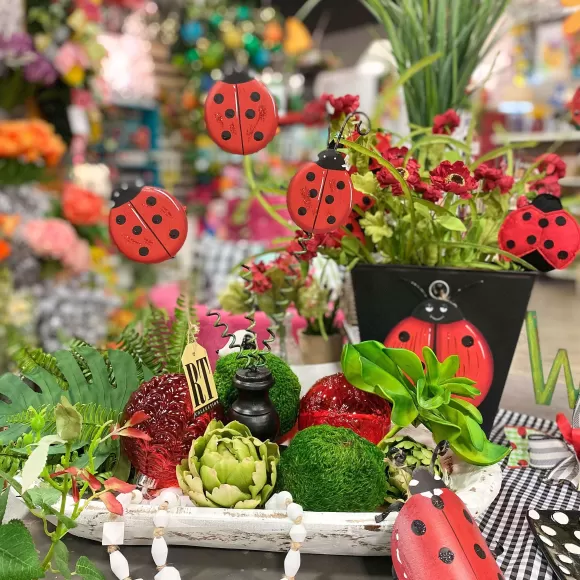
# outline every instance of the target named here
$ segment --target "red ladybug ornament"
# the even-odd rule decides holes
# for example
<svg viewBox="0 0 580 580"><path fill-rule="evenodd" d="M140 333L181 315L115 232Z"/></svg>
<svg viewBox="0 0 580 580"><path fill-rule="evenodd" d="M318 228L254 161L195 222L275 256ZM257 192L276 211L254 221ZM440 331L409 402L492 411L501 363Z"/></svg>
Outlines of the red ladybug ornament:
<svg viewBox="0 0 580 580"><path fill-rule="evenodd" d="M109 229L111 237L121 253L132 260L144 263L159 263L174 257L184 244L188 230L188 223L185 209L172 195L161 189L149 186L143 187L124 184L113 192L112 198L114 203L109 215Z"/></svg>
<svg viewBox="0 0 580 580"><path fill-rule="evenodd" d="M209 136L221 149L230 153L241 155L248 155L263 149L275 137L278 127L278 117L275 100L265 85L259 81L250 77L247 73L238 72L228 76L214 85L207 96L205 103L205 122Z"/></svg>
<svg viewBox="0 0 580 580"><path fill-rule="evenodd" d="M508 215L501 227L498 236L499 247L523 259L539 270L545 272L555 269L563 269L571 264L580 248L580 230L576 221L563 207L559 198L550 194L540 194L529 204L519 208Z"/></svg>
<svg viewBox="0 0 580 580"><path fill-rule="evenodd" d="M350 174L345 167L345 161L342 155L336 150L348 121L353 115L366 115L358 111L347 116L333 147L328 143L328 148L318 154L318 161L305 164L294 176L289 185L287 195L287 204L291 219L302 230L309 233L323 234L333 231L347 223L353 205L353 187ZM366 132L361 132L361 121L356 128L362 134L366 134L370 128Z"/></svg>
<svg viewBox="0 0 580 580"><path fill-rule="evenodd" d="M395 580L432 580L436 579L455 580L504 580L504 577L485 541L474 519L461 499L427 468L419 468L414 471L409 487L410 497L404 505L396 518L392 532L391 549Z"/></svg>
<svg viewBox="0 0 580 580"><path fill-rule="evenodd" d="M459 355L460 364L457 376L466 377L476 382L475 386L481 393L477 398L467 400L478 407L488 394L493 378L494 366L492 353L485 338L473 324L466 320L458 306L449 299L450 291L449 286L446 282L438 280L429 285L429 297L418 284L412 283L423 295L426 299L418 305L409 317L404 319L391 330L384 341L385 346L392 348L403 348L411 350L422 359L422 348L428 345L436 354L440 361L451 355Z"/></svg>

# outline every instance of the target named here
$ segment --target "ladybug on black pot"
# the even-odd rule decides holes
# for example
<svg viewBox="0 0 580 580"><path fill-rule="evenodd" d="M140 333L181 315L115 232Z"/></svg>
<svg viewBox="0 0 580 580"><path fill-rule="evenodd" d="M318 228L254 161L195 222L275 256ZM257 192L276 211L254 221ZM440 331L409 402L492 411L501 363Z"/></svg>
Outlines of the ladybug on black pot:
<svg viewBox="0 0 580 580"><path fill-rule="evenodd" d="M274 99L264 84L243 72L236 72L217 82L212 88L207 96L205 103L205 122L209 136L221 149L230 153L241 155L248 155L261 150L275 137L278 127L278 116Z"/></svg>
<svg viewBox="0 0 580 580"><path fill-rule="evenodd" d="M109 215L109 229L111 237L121 253L133 261L145 263L159 263L174 257L184 244L188 230L188 222L184 207L169 193L157 187L123 184L113 192L112 198L114 203Z"/></svg>
<svg viewBox="0 0 580 580"><path fill-rule="evenodd" d="M346 169L344 158L337 150L345 128L349 120L356 115L366 116L363 112L357 111L348 115L333 146L329 143L326 150L319 153L317 161L305 164L294 176L289 185L287 195L287 204L290 216L296 225L304 232L322 234L335 230L344 225L348 222L353 202L353 187L350 174ZM362 131L362 122L358 121L357 130L360 134L367 134L370 129L370 122L367 131Z"/></svg>
<svg viewBox="0 0 580 580"><path fill-rule="evenodd" d="M429 346L436 354L439 360L444 360L451 355L458 355L460 362L458 376L466 377L476 382L475 387L482 393L470 402L476 406L480 405L487 395L493 380L494 364L491 350L485 338L478 328L467 320L457 305L450 300L450 289L448 284L440 279L431 283L429 287L429 296L416 282L408 281L426 298L413 311L411 315L400 322L391 330L384 341L385 346L392 348L403 348L413 351L422 359L423 346Z"/></svg>
<svg viewBox="0 0 580 580"><path fill-rule="evenodd" d="M499 231L498 240L500 248L526 261L540 271L546 272L556 269L563 269L571 264L580 248L580 230L576 221L573 216L563 209L560 199L553 195L544 193L537 196L530 205L526 205L514 211L507 216Z"/></svg>
<svg viewBox="0 0 580 580"><path fill-rule="evenodd" d="M437 455L447 452L448 444L445 440L439 444L434 451L430 469L423 467L414 470L409 486L410 497L402 507L394 523L391 541L391 552L393 563L393 573L395 580L432 580L436 579L457 580L505 580L503 575L484 539L473 517L461 499L444 484L440 476L434 474L434 466ZM377 517L377 521L384 519L383 515Z"/></svg>

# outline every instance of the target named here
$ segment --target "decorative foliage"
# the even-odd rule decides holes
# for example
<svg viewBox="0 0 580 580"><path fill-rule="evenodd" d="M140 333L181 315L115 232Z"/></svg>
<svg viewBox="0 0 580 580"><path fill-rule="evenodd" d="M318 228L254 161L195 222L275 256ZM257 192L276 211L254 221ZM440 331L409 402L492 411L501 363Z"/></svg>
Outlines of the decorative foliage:
<svg viewBox="0 0 580 580"><path fill-rule="evenodd" d="M411 425L423 424L431 431L436 443L447 440L455 454L469 463L477 465L491 465L501 460L509 453L508 449L490 442L480 426L483 421L481 414L477 408L462 397L473 398L480 394L471 379L455 376L459 367L459 358L454 354L441 363L430 348L424 347L425 370L419 357L413 352L403 349L390 349L375 341L368 341L355 345L346 345L343 351L342 367L347 380L357 387L376 394L390 401L393 407L391 419L393 426L387 438L394 436L401 428Z"/></svg>

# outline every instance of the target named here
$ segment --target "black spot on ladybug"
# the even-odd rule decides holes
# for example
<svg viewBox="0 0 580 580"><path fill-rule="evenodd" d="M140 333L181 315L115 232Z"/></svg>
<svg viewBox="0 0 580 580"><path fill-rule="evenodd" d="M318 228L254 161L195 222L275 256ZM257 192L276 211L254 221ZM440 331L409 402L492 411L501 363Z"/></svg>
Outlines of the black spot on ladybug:
<svg viewBox="0 0 580 580"><path fill-rule="evenodd" d="M333 216L328 216L327 221L328 224L332 225L336 222L336 218Z"/></svg>
<svg viewBox="0 0 580 580"><path fill-rule="evenodd" d="M554 242L551 240L546 240L544 243L544 247L547 249L552 249L554 246Z"/></svg>
<svg viewBox="0 0 580 580"><path fill-rule="evenodd" d="M179 236L179 231L176 229L172 229L169 234L170 238L173 239L177 239Z"/></svg>
<svg viewBox="0 0 580 580"><path fill-rule="evenodd" d="M300 207L298 210L298 215L302 216L306 215L307 211L305 207Z"/></svg>
<svg viewBox="0 0 580 580"><path fill-rule="evenodd" d="M309 194L310 197L312 198L316 198L318 194L318 191L315 189L310 189Z"/></svg>
<svg viewBox="0 0 580 580"><path fill-rule="evenodd" d="M404 331L400 332L398 337L401 342L406 342L410 340L410 335L407 331Z"/></svg>
<svg viewBox="0 0 580 580"><path fill-rule="evenodd" d="M157 199L153 196L149 196L146 201L146 204L151 207L156 205L157 201Z"/></svg>
<svg viewBox="0 0 580 580"><path fill-rule="evenodd" d="M235 111L232 109L228 109L225 111L225 115L226 117L231 119L232 118L235 116Z"/></svg>
<svg viewBox="0 0 580 580"><path fill-rule="evenodd" d="M245 115L247 119L254 119L256 115L256 112L252 109L248 109L247 111L246 109Z"/></svg>
<svg viewBox="0 0 580 580"><path fill-rule="evenodd" d="M354 228L354 226L350 223L345 226L348 231L353 232Z"/></svg>
<svg viewBox="0 0 580 580"><path fill-rule="evenodd" d="M473 520L471 516L468 511L464 509L463 512L464 516L469 523L472 524L473 524Z"/></svg>
<svg viewBox="0 0 580 580"><path fill-rule="evenodd" d="M475 544L474 547L475 552L479 558L483 559L482 560L486 558L486 554L482 547L478 544Z"/></svg>
<svg viewBox="0 0 580 580"><path fill-rule="evenodd" d="M132 232L134 235L138 235L142 233L142 227L140 226L134 226L132 230Z"/></svg>
<svg viewBox="0 0 580 580"><path fill-rule="evenodd" d="M341 190L345 188L345 183L342 181L338 181L337 183L337 187L340 191Z"/></svg>
<svg viewBox="0 0 580 580"><path fill-rule="evenodd" d="M442 562L446 564L450 564L453 562L454 558L455 557L453 552L448 548L445 547L440 549L439 554L439 558Z"/></svg>
<svg viewBox="0 0 580 580"><path fill-rule="evenodd" d="M260 101L260 94L257 92L252 92L250 96L251 100L254 102L256 102Z"/></svg>
<svg viewBox="0 0 580 580"><path fill-rule="evenodd" d="M220 104L223 103L224 99L224 95L220 93L216 93L218 94L214 95L213 99L216 104Z"/></svg>
<svg viewBox="0 0 580 580"><path fill-rule="evenodd" d="M431 499L432 505L436 508L441 510L444 509L444 503L442 499L438 496L434 495Z"/></svg>
<svg viewBox="0 0 580 580"><path fill-rule="evenodd" d="M257 141L259 141L263 140L264 137L263 133L258 131L254 135L254 139Z"/></svg>
<svg viewBox="0 0 580 580"><path fill-rule="evenodd" d="M494 549L493 552L496 557L497 557L503 554L504 552L504 550L502 546L501 545L497 545Z"/></svg>
<svg viewBox="0 0 580 580"><path fill-rule="evenodd" d="M414 534L418 536L421 536L425 534L427 530L426 526L424 522L420 520L414 520L411 525L411 529Z"/></svg>
<svg viewBox="0 0 580 580"><path fill-rule="evenodd" d="M511 240L508 240L506 244L506 246L508 249L512 249L516 246L515 241Z"/></svg>
<svg viewBox="0 0 580 580"><path fill-rule="evenodd" d="M368 196L364 196L362 199L363 204L365 205L369 205L371 201L369 197Z"/></svg>
<svg viewBox="0 0 580 580"><path fill-rule="evenodd" d="M470 347L474 345L474 339L472 336L466 335L461 340L462 344L466 347Z"/></svg>
<svg viewBox="0 0 580 580"><path fill-rule="evenodd" d="M162 221L162 216L158 214L157 214L153 216L152 220L154 224L160 224Z"/></svg>
<svg viewBox="0 0 580 580"><path fill-rule="evenodd" d="M331 195L327 195L325 198L325 202L328 204L332 204L334 201L334 197Z"/></svg>
<svg viewBox="0 0 580 580"><path fill-rule="evenodd" d="M555 222L558 226L562 226L566 225L567 221L565 217L561 216L558 216L555 221Z"/></svg>
<svg viewBox="0 0 580 580"><path fill-rule="evenodd" d="M139 254L144 257L148 255L149 253L149 249L145 247L143 247L139 249Z"/></svg>
<svg viewBox="0 0 580 580"><path fill-rule="evenodd" d="M227 141L228 140L231 138L231 133L228 131L223 131L221 135L222 139Z"/></svg>
<svg viewBox="0 0 580 580"><path fill-rule="evenodd" d="M308 172L306 176L307 181L314 181L315 177L315 174L312 172Z"/></svg>
<svg viewBox="0 0 580 580"><path fill-rule="evenodd" d="M526 240L528 244L532 245L536 243L537 239L535 236L531 235L529 236L528 236Z"/></svg>
<svg viewBox="0 0 580 580"><path fill-rule="evenodd" d="M557 256L560 260L564 260L568 258L568 252L564 251L559 251L561 252L558 252Z"/></svg>
<svg viewBox="0 0 580 580"><path fill-rule="evenodd" d="M120 215L116 217L116 220L115 220L118 225L122 225L125 224L126 220L126 217L122 215Z"/></svg>
<svg viewBox="0 0 580 580"><path fill-rule="evenodd" d="M524 221L528 221L532 218L532 214L529 212L525 212L523 215L523 219Z"/></svg>
<svg viewBox="0 0 580 580"><path fill-rule="evenodd" d="M539 226L543 228L547 227L549 224L549 220L545 218L543 218L539 220Z"/></svg>

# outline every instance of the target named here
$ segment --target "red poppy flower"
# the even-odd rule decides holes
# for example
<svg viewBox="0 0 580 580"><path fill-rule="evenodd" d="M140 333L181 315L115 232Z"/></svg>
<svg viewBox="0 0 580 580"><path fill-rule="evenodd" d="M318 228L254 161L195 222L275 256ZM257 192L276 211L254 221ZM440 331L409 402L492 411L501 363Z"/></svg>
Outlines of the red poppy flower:
<svg viewBox="0 0 580 580"><path fill-rule="evenodd" d="M443 161L440 165L430 172L431 182L435 187L445 192L450 192L465 198L471 197L471 191L478 187L478 182L471 174L467 166L461 161L457 161L453 163L449 161Z"/></svg>
<svg viewBox="0 0 580 580"><path fill-rule="evenodd" d="M383 167L377 174L377 179L382 188L391 187L391 191L394 196L398 196L403 195L402 186L392 173L387 168ZM414 163L408 163L406 167L396 167L396 169L410 187L414 188L416 186L420 183L420 176L415 166L416 162Z"/></svg>
<svg viewBox="0 0 580 580"><path fill-rule="evenodd" d="M390 147L385 149L381 153L382 157L395 167L402 167L409 150L407 147ZM411 158L407 162L406 167L411 171L418 171L419 165L415 159ZM369 165L369 169L374 170L384 168L375 160L371 158Z"/></svg>
<svg viewBox="0 0 580 580"><path fill-rule="evenodd" d="M333 118L338 118L343 114L348 115L356 111L360 104L360 97L357 95L352 95L348 94L340 97L338 97L326 93L322 95L321 100L330 103L334 110L333 114L330 116Z"/></svg>
<svg viewBox="0 0 580 580"><path fill-rule="evenodd" d="M495 168L485 164L483 164L476 169L474 173L476 180L483 180L483 191L492 191L499 188L501 194L509 193L514 183L514 178L502 172L499 168Z"/></svg>
<svg viewBox="0 0 580 580"><path fill-rule="evenodd" d="M415 191L422 194L423 199L436 203L443 197L443 192L436 187L423 181L414 186Z"/></svg>
<svg viewBox="0 0 580 580"><path fill-rule="evenodd" d="M433 134L445 134L450 135L458 127L460 123L460 119L457 113L454 110L450 109L445 112L445 113L437 115L434 117L432 130Z"/></svg>

